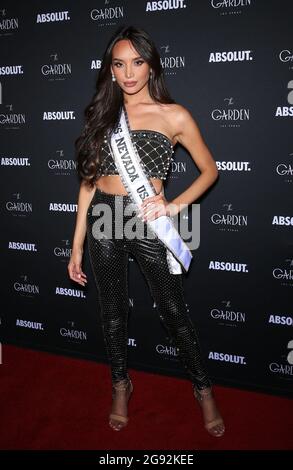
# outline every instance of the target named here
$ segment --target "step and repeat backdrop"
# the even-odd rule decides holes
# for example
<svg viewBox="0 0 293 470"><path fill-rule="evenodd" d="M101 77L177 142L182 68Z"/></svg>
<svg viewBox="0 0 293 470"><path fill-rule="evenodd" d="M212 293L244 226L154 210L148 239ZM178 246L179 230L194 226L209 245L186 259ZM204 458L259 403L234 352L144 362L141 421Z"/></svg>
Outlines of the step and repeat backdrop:
<svg viewBox="0 0 293 470"><path fill-rule="evenodd" d="M293 2L272 0L173 0L151 1L96 0L74 1L51 0L21 2L9 0L0 5L0 48L1 218L1 272L2 302L0 314L1 344L9 343L100 362L107 362L101 326L98 298L85 242L83 266L89 282L84 288L69 279L67 271L76 218L79 183L76 170L74 142L83 128L85 108L93 96L104 50L109 39L121 24L142 27L151 35L159 51L168 88L173 98L191 112L218 166L220 178L196 203L201 222L192 229L200 230L200 244L194 251L191 268L183 280L188 311L197 328L206 365L214 383L290 396L293 382L293 243L292 238L293 216L293 39L292 26ZM186 378L177 350L170 344L144 277L135 258L129 258L129 325L128 364L132 368ZM183 147L176 145L165 190L166 199L170 199L186 189L200 174L190 155Z"/></svg>

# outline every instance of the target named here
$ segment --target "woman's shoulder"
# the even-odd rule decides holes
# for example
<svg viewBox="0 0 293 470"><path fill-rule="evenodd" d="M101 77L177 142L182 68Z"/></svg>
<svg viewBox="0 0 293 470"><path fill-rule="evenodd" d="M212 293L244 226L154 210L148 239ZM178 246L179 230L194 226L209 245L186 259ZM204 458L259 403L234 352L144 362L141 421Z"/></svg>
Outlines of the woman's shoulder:
<svg viewBox="0 0 293 470"><path fill-rule="evenodd" d="M191 112L184 106L178 103L169 103L167 104L163 104L162 107L169 116L171 120L179 120L183 119L183 120L188 118L191 116Z"/></svg>
<svg viewBox="0 0 293 470"><path fill-rule="evenodd" d="M194 120L194 119L190 111L184 106L178 103L173 103L169 104L165 104L163 105L166 115L167 118L170 124L178 130L179 129L183 127L187 124L192 120Z"/></svg>

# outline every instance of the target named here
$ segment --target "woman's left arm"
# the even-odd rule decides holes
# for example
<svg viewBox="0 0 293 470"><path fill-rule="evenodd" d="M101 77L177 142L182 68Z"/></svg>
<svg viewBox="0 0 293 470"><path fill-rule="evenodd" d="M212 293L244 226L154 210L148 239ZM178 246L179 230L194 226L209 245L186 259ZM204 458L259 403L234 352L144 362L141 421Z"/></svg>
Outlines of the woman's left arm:
<svg viewBox="0 0 293 470"><path fill-rule="evenodd" d="M176 136L177 142L181 144L190 154L196 165L201 173L186 190L171 201L172 207L170 215L173 215L181 211L182 209L196 200L214 183L218 176L218 171L216 163L210 151L205 143L198 126L196 122L189 111L181 105L177 105L179 109L176 114L176 127L178 130Z"/></svg>
<svg viewBox="0 0 293 470"><path fill-rule="evenodd" d="M201 173L187 189L171 201L167 201L161 192L159 195L150 197L144 200L141 207L142 218L150 220L165 214L170 216L174 216L187 206L196 200L214 183L218 176L218 171L216 163L206 145L196 122L189 111L181 105L175 104L173 109L172 124L177 142L181 144L189 152L200 172Z"/></svg>

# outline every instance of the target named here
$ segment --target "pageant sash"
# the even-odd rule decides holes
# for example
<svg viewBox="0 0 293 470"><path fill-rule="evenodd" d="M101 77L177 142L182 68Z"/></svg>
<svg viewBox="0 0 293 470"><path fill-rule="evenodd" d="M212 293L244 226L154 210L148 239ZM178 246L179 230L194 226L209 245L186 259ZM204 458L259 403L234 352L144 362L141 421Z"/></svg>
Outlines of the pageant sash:
<svg viewBox="0 0 293 470"><path fill-rule="evenodd" d="M110 150L122 181L130 197L139 210L143 200L157 194L151 182L146 175L140 161L140 157L132 141L129 130L129 125L126 111L122 105L118 127L111 134ZM183 241L169 216L163 215L153 220L145 221L148 225L165 245L167 248L167 261L170 273L175 274L182 274L181 266L187 272L193 256L185 242Z"/></svg>

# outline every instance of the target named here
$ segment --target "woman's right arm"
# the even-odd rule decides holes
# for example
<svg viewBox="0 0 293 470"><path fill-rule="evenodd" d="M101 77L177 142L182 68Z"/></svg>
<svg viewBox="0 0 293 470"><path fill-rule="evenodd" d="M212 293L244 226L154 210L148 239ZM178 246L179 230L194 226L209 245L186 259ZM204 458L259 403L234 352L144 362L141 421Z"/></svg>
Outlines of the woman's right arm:
<svg viewBox="0 0 293 470"><path fill-rule="evenodd" d="M87 281L85 273L83 273L81 268L83 253L83 247L85 239L86 233L86 220L88 208L91 201L93 197L96 187L91 188L82 181L80 185L78 200L78 206L75 229L72 246L72 252L70 260L68 265L68 269L69 277L76 282L84 286Z"/></svg>

